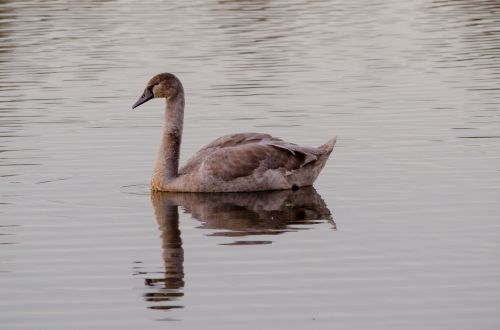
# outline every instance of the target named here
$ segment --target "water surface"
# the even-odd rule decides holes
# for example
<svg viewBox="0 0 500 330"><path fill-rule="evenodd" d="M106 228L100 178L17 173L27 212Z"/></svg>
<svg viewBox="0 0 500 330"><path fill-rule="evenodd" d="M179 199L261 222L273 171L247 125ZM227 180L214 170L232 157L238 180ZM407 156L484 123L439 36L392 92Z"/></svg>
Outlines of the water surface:
<svg viewBox="0 0 500 330"><path fill-rule="evenodd" d="M500 6L495 1L188 1L4 1L0 3L0 324L7 329L174 328L301 329L497 329L500 325L500 222L500 65ZM313 190L219 197L151 195L147 187L162 128L162 101L152 101L135 111L129 110L151 76L165 70L180 76L186 91L187 104L181 161L221 134L248 131L266 132L305 145L320 145L333 135L339 135L337 146Z"/></svg>

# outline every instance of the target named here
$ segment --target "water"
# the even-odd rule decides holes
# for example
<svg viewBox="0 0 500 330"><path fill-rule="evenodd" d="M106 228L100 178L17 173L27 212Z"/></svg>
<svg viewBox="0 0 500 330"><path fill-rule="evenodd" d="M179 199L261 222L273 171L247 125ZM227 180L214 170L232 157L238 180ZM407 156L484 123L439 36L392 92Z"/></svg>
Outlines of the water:
<svg viewBox="0 0 500 330"><path fill-rule="evenodd" d="M500 325L500 285L497 278L500 271L500 65L500 6L494 1L173 1L4 1L0 1L0 318L1 329L111 329L210 328L267 329L497 329ZM163 104L157 99L134 111L129 110L152 75L166 71L176 73L184 83L187 101L182 160L221 134L246 131L266 132L304 145L320 145L333 135L339 135L337 146L313 190L229 197L150 195L148 184L161 133Z"/></svg>

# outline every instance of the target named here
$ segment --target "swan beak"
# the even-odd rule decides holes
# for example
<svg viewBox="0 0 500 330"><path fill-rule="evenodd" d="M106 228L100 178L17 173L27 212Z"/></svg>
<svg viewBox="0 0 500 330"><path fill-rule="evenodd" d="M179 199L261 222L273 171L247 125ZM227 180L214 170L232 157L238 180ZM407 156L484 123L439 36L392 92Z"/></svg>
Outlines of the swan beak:
<svg viewBox="0 0 500 330"><path fill-rule="evenodd" d="M140 105L148 101L153 98L154 98L154 95L150 89L151 88L146 88L143 94L142 95L132 107L132 109L134 109Z"/></svg>

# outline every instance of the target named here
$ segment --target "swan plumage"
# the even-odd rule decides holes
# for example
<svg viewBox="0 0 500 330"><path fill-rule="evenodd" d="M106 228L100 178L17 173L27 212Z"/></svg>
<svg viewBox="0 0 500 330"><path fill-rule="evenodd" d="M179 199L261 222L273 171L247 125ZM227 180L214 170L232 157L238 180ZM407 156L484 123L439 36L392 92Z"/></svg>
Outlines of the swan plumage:
<svg viewBox="0 0 500 330"><path fill-rule="evenodd" d="M192 192L227 192L258 191L288 189L312 185L321 171L333 149L336 141L335 136L319 147L307 147L287 142L263 133L241 133L222 136L204 147L191 157L183 167L178 167L183 124L184 102L184 91L180 80L171 73L162 73L154 77L149 81L143 94L132 108L134 108L153 98L166 98L164 134L152 178L152 189L159 191Z"/></svg>

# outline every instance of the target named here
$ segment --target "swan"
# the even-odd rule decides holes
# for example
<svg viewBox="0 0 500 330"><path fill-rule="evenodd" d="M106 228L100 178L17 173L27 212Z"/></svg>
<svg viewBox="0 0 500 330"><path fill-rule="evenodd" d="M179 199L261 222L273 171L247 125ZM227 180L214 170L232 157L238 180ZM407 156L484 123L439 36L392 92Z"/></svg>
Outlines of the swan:
<svg viewBox="0 0 500 330"><path fill-rule="evenodd" d="M171 73L161 73L150 79L142 95L132 107L133 109L154 98L166 98L164 130L151 181L151 190L156 191L185 192L233 192L293 189L312 185L324 166L336 143L336 137L331 138L328 142L316 148L296 145L263 133L241 133L222 136L204 147L191 157L183 167L179 170L179 159L185 106L184 89L179 79Z"/></svg>

